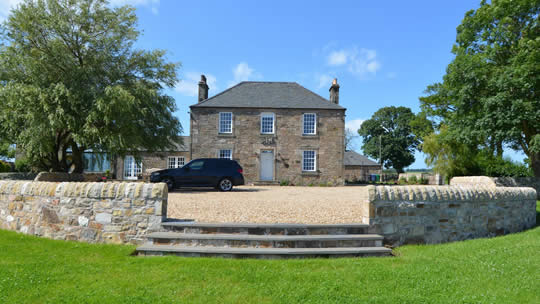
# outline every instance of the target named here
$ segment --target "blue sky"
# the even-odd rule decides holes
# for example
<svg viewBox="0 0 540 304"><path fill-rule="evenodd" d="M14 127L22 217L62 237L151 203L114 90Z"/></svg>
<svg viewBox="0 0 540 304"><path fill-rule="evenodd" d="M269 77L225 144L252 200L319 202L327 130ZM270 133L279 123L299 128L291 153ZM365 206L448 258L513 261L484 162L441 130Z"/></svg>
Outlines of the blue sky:
<svg viewBox="0 0 540 304"><path fill-rule="evenodd" d="M179 73L181 82L169 92L177 101L178 109L176 113L184 127L184 134L189 134L189 105L196 103L196 85L202 72L208 77L211 97L242 80L283 81L295 81L328 99L331 80L337 78L340 85L340 104L347 108L346 121L348 127L357 129L361 121L369 118L379 108L387 106L408 106L415 112L419 111L418 97L422 95L427 85L441 80L447 65L452 59L451 49L457 29L466 11L479 7L480 0L427 1L210 1L142 0L113 0L113 5L131 4L136 6L139 19L139 28L143 32L136 47L148 49L160 48L168 51L168 59L183 63ZM425 168L424 156L417 152L415 163L409 168ZM5 8L21 0L0 0L0 19ZM521 161L524 154L509 151L512 158ZM361 143L358 139L354 144L360 153Z"/></svg>

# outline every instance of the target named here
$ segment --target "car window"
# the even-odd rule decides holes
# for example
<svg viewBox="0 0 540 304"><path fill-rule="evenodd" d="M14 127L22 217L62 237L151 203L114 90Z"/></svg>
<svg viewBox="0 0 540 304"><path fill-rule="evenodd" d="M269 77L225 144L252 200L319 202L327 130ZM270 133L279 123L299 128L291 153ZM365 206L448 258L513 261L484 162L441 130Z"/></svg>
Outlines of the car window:
<svg viewBox="0 0 540 304"><path fill-rule="evenodd" d="M201 170L204 164L204 161L202 160L197 160L199 161L194 161L189 164L188 167L193 170Z"/></svg>

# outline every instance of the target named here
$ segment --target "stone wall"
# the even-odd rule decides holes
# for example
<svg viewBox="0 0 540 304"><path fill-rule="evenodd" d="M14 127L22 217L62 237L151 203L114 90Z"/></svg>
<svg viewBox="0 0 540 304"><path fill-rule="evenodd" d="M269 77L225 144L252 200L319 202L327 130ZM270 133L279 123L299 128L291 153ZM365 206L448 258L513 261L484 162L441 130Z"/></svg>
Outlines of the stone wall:
<svg viewBox="0 0 540 304"><path fill-rule="evenodd" d="M491 187L530 187L535 189L537 194L537 199L540 200L540 178L532 177L498 177L476 176L469 176L465 177L455 177L451 179L450 184L453 185L462 185L466 186L483 185Z"/></svg>
<svg viewBox="0 0 540 304"><path fill-rule="evenodd" d="M34 181L47 182L98 182L103 181L103 177L105 177L105 173L77 173L55 172L40 172L34 179Z"/></svg>
<svg viewBox="0 0 540 304"><path fill-rule="evenodd" d="M82 183L66 182L62 183L23 181L0 181L0 228L18 231L28 234L63 240L77 240L94 243L141 243L147 233L160 230L162 220L166 218L167 206L167 188L165 184L123 183Z"/></svg>
<svg viewBox="0 0 540 304"><path fill-rule="evenodd" d="M5 173L0 173L0 180L34 180L37 175L36 173L28 172L7 172Z"/></svg>
<svg viewBox="0 0 540 304"><path fill-rule="evenodd" d="M369 198L363 207L363 222L370 225L370 233L376 233L384 235L386 244L394 246L406 244L425 244L440 243L484 237L488 237L521 231L536 226L536 191L531 188L449 186L368 186Z"/></svg>
<svg viewBox="0 0 540 304"><path fill-rule="evenodd" d="M288 181L294 185L322 184L343 184L344 130L344 110L311 110L289 109L228 109L192 108L191 115L192 158L198 158L207 157L216 158L220 149L231 149L233 159L237 160L244 169L244 176L247 183L255 182L260 180L260 156L262 150L272 150L274 155L274 181ZM302 135L302 113L317 113L317 135ZM269 135L260 133L260 115L264 112L270 112L275 114L275 134ZM232 134L218 134L219 112L233 111L233 125ZM302 150L316 150L316 172L302 172Z"/></svg>

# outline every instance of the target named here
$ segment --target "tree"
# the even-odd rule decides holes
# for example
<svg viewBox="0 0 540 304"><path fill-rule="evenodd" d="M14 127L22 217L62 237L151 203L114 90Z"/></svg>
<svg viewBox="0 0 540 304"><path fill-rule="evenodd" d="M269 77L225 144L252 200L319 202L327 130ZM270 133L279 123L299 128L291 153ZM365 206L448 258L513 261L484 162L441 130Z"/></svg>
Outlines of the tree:
<svg viewBox="0 0 540 304"><path fill-rule="evenodd" d="M448 66L442 82L427 86L427 96L420 98L422 109L426 114L447 128L445 132L457 142L466 145L468 149L485 151L501 159L504 147L523 151L529 158L535 176L540 177L540 96L538 91L540 83L540 28L539 19L540 7L537 0L493 0L490 4L482 0L480 8L467 12L462 22L458 27L456 41L452 50L455 57Z"/></svg>
<svg viewBox="0 0 540 304"><path fill-rule="evenodd" d="M0 45L0 100L2 108L0 115L0 137L11 143L16 143L31 164L44 169L83 172L83 152L88 149L103 151L117 155L122 155L142 149L153 151L170 147L172 140L177 140L182 128L177 118L172 114L176 108L173 98L164 94L164 88L174 86L177 81L176 70L180 64L167 62L163 50L143 51L133 47L140 33L136 30L137 18L133 7L126 6L110 9L106 0L25 0L14 10L3 25L2 38L4 44Z"/></svg>
<svg viewBox="0 0 540 304"><path fill-rule="evenodd" d="M356 145L355 145L354 141L355 137L357 137L354 132L347 128L345 128L344 136L345 144L345 150L349 151L354 150Z"/></svg>
<svg viewBox="0 0 540 304"><path fill-rule="evenodd" d="M402 170L411 164L415 161L414 153L419 141L412 132L411 122L415 119L415 115L408 107L396 107L392 106L382 108L375 112L371 119L365 121L358 131L359 135L363 137L363 144L362 148L365 154L380 161L379 153L379 149L382 148L381 154L384 166L387 168L393 167L399 173L405 172Z"/></svg>

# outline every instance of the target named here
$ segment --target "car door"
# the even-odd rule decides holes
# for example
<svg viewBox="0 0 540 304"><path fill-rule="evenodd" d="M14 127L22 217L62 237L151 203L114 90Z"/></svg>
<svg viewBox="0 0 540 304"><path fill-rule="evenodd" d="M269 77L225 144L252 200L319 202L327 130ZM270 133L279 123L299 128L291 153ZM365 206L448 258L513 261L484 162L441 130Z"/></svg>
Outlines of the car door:
<svg viewBox="0 0 540 304"><path fill-rule="evenodd" d="M177 184L182 187L199 185L201 181L201 175L204 169L205 165L205 160L194 160L186 165L180 169L179 175L177 177Z"/></svg>

